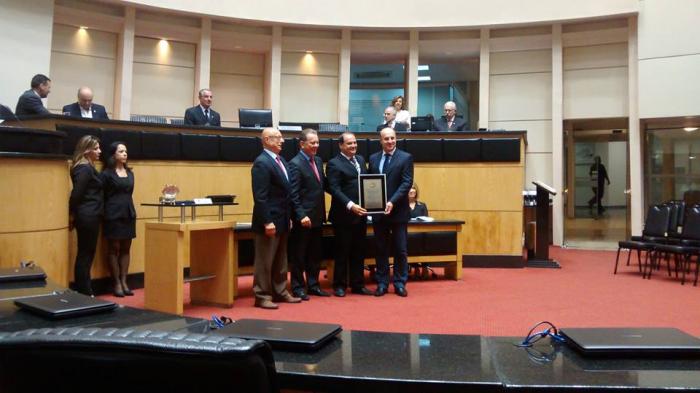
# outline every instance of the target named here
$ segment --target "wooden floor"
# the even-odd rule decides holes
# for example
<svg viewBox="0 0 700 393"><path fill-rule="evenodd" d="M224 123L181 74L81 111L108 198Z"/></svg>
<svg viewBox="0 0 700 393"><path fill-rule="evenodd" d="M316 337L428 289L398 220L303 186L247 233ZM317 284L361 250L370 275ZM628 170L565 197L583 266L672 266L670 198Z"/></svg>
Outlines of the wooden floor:
<svg viewBox="0 0 700 393"><path fill-rule="evenodd" d="M565 229L564 242L567 247L589 249L617 249L617 242L626 238L626 208L609 208L599 217L595 217L595 210L590 210L586 207L576 209L576 218L565 218Z"/></svg>

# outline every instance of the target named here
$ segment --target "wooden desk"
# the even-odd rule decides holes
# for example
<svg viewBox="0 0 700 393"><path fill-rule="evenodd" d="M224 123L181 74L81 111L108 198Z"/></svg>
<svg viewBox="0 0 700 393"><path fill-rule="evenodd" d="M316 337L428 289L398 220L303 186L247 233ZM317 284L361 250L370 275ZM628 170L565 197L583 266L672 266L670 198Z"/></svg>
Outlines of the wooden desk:
<svg viewBox="0 0 700 393"><path fill-rule="evenodd" d="M190 266L190 294L192 303L232 307L236 285L232 278L237 276L237 263L234 263L235 247L232 228L236 225L234 221L200 221L183 223L175 222L145 222L146 233L145 240L145 264L144 268L145 308L182 315L183 311L183 287L184 283L183 270L188 258Z"/></svg>

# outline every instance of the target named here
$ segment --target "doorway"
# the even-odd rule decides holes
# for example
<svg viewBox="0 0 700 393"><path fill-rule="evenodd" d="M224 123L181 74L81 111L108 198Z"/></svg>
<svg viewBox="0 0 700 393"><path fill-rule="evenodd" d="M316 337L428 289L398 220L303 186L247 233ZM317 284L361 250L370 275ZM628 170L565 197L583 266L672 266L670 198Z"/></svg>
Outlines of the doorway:
<svg viewBox="0 0 700 393"><path fill-rule="evenodd" d="M564 245L573 248L598 249L617 249L618 241L625 239L628 231L628 188L628 148L627 133L625 129L602 130L577 130L573 128L567 132L566 160L567 164L564 235Z"/></svg>

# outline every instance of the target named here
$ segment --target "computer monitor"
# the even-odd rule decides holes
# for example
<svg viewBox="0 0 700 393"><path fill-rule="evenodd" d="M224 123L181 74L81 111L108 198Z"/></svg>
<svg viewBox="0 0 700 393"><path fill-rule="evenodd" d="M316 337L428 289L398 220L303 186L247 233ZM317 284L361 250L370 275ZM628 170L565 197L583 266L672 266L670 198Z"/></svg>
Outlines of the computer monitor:
<svg viewBox="0 0 700 393"><path fill-rule="evenodd" d="M433 118L429 116L422 116L418 117L411 117L411 131L428 131L432 129L433 123Z"/></svg>
<svg viewBox="0 0 700 393"><path fill-rule="evenodd" d="M247 109L239 108L239 122L241 127L246 128L257 128L272 127L272 111L268 109Z"/></svg>

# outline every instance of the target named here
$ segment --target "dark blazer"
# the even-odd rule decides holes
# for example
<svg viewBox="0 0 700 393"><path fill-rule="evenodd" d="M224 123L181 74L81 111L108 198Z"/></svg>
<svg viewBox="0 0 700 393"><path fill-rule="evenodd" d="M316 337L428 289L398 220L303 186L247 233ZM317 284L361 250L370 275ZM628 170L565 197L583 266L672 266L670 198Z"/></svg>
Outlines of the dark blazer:
<svg viewBox="0 0 700 393"><path fill-rule="evenodd" d="M434 131L465 131L468 129L468 125L464 119L455 117L455 119L451 127L448 128L447 121L444 115L434 121L433 128Z"/></svg>
<svg viewBox="0 0 700 393"><path fill-rule="evenodd" d="M109 120L105 107L101 105L92 103L91 105L92 117L94 119ZM68 116L82 118L81 109L78 103L69 104L63 107L63 114L68 114Z"/></svg>
<svg viewBox="0 0 700 393"><path fill-rule="evenodd" d="M407 131L407 125L403 123L399 123L395 122L395 124L393 128L395 131ZM386 123L382 123L377 126L376 131L380 131L383 129L388 127Z"/></svg>
<svg viewBox="0 0 700 393"><path fill-rule="evenodd" d="M136 218L136 212L132 197L134 186L134 175L132 171L127 171L127 178L120 178L114 169L105 169L99 174L103 183L104 197L104 220L112 220L128 218L132 219Z"/></svg>
<svg viewBox="0 0 700 393"><path fill-rule="evenodd" d="M334 224L358 224L366 221L366 217L361 217L354 214L347 209L348 202L352 200L355 204L359 203L358 177L358 173L352 162L351 162L341 154L339 154L330 160L327 165L327 177L329 186L329 190L332 197L331 206L329 213L329 220ZM355 155L361 169L361 173L367 173L366 165L363 157L359 155Z"/></svg>
<svg viewBox="0 0 700 393"><path fill-rule="evenodd" d="M81 164L74 167L71 171L71 178L73 186L69 201L69 212L75 216L102 216L103 212L103 183L100 176L94 167L88 164Z"/></svg>
<svg viewBox="0 0 700 393"><path fill-rule="evenodd" d="M186 110L184 118L184 125L190 125L209 126L220 127L221 125L220 114L209 107L210 117L209 121L205 116L201 107L197 105Z"/></svg>
<svg viewBox="0 0 700 393"><path fill-rule="evenodd" d="M387 201L393 204L392 212L387 216L378 215L377 218L383 220L385 219L391 222L406 222L410 221L410 209L408 197L408 193L413 183L413 175L414 169L412 156L408 153L396 148L392 156L386 176ZM369 173L380 174L379 167L384 151L374 153L370 156L369 165Z"/></svg>
<svg viewBox="0 0 700 393"><path fill-rule="evenodd" d="M301 152L289 161L290 175L290 179L292 191L292 200L295 216L295 221L299 221L307 215L312 221L312 227L320 227L326 220L325 197L324 190L328 188L327 181L324 172L323 163L321 159L317 154L314 158L314 163L319 173L320 181L316 178L309 161Z"/></svg>
<svg viewBox="0 0 700 393"><path fill-rule="evenodd" d="M275 161L267 152L263 151L255 160L251 169L254 206L252 221L252 228L255 232L264 233L266 224L274 223L277 234L288 231L292 205L291 198L291 184ZM279 156L288 174L290 170L286 160Z"/></svg>
<svg viewBox="0 0 700 393"><path fill-rule="evenodd" d="M16 106L15 115L19 116L34 115L40 115L51 114L46 107L44 107L40 97L31 89L26 91L19 97L18 102Z"/></svg>
<svg viewBox="0 0 700 393"><path fill-rule="evenodd" d="M429 216L427 205L421 202L417 201L416 202L414 209L410 209L410 214L411 218L415 218L421 216ZM410 208L410 203L409 206Z"/></svg>

